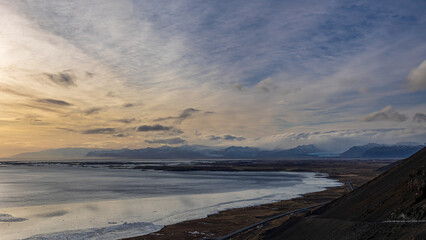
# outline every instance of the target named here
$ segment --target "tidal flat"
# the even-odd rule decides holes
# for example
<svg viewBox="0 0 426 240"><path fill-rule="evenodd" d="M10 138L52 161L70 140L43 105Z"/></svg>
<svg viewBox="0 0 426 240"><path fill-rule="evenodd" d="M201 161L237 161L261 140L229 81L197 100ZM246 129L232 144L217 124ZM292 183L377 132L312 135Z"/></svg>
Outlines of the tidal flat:
<svg viewBox="0 0 426 240"><path fill-rule="evenodd" d="M321 191L327 188L342 185L339 181L328 178L326 174L312 172L258 171L211 171L205 170L183 171L172 171L139 169L140 166L183 166L174 162L126 163L109 162L105 164L78 161L78 165L74 162L44 162L18 163L14 162L2 163L0 187L0 214L4 214L0 222L0 233L4 239L53 239L57 238L86 239L113 239L143 235L160 230L165 226L193 219L198 219L224 210L259 205L297 197L305 193ZM211 164L211 161L200 161L196 163L188 161L183 165Z"/></svg>

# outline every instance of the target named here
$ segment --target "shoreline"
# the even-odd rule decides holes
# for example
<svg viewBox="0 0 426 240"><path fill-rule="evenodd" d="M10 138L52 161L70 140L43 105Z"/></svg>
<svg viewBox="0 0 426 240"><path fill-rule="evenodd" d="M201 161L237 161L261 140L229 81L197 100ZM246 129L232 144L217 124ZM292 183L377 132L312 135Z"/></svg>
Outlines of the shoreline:
<svg viewBox="0 0 426 240"><path fill-rule="evenodd" d="M136 198L108 201L86 201L55 204L43 205L26 205L18 207L9 206L3 209L5 213L15 217L22 217L28 219L18 224L0 223L2 230L2 239L12 239L30 237L50 237L69 236L74 239L78 237L82 239L92 238L97 239L95 235L102 232L111 236L116 228L116 237L107 239L115 239L140 235L148 233L143 229L137 232L138 227L126 223L151 223L159 227L155 231L164 226L191 219L201 218L222 210L267 203L296 197L308 192L319 191L328 186L336 186L336 182L325 178L315 179L316 173L284 173L280 172L272 173L233 173L231 177L229 172L222 173L212 172L188 173L190 177L184 179L192 179L191 182L200 180L198 189L206 189L212 193L205 194L199 191L195 194L175 195L160 197ZM84 169L61 166L57 168L44 167L35 169L31 166L23 168L29 172L54 173L52 178L42 178L45 183L54 183L59 172L61 180L67 183L71 176L89 176L89 180L95 176L99 176L96 172L100 171L101 177L106 172L111 172L107 167L94 171L90 168ZM137 176L142 176L146 178L157 174L178 177L187 173L172 173L153 171L147 172L136 170L122 170L128 174L125 180L117 181L126 184L133 183L128 179ZM222 179L227 186L220 184L217 189L229 188L234 191L214 193L208 185L199 185L208 178L207 184L214 179ZM12 174L22 171L23 167L16 167L5 173ZM179 181L177 185L167 186L171 188L175 187L179 189L184 186L178 184L186 181ZM123 172L112 170L114 174L109 176L121 176ZM287 184L287 180L296 180L292 183ZM106 186L108 190L111 186L108 181ZM266 187L261 189L254 188L254 186ZM64 168L64 172L57 171ZM115 183L117 178L112 178ZM139 182L141 178L135 178ZM306 175L305 179L300 177ZM234 184L236 178L238 183ZM84 234L85 238L81 238Z"/></svg>
<svg viewBox="0 0 426 240"><path fill-rule="evenodd" d="M12 231L2 233L12 239L29 237L38 238L55 238L64 237L72 239L75 237L79 239L84 235L90 237L97 233L103 232L108 234L108 239L117 239L124 236L129 237L137 235L148 234L159 230L165 226L172 225L184 221L206 217L226 210L237 209L243 207L251 207L261 205L272 201L255 201L245 200L242 205L240 200L216 205L205 204L215 197L215 194L191 194L184 197L192 200L198 199L200 203L206 206L194 211L190 208L184 211L185 204L177 208L182 212L152 221L134 221L141 213L137 211L143 206L152 206L152 209L146 213L152 212L153 213L166 208L172 204L176 204L177 200L182 200L182 196L177 199L169 201L171 196L165 197L155 197L140 199L129 199L95 202L85 202L66 204L59 204L45 205L3 208L1 212L10 213L10 216L17 216L24 217L25 221L23 224L35 225L52 217L61 217L66 215L73 218L76 218L85 212L94 210L98 213L91 216L105 222L89 228L77 227L72 223L74 229L69 229L65 228L57 231L49 232L39 232L35 234L25 236L16 232L24 226L15 229L15 233ZM291 199L313 191L320 191L327 186L334 186L336 185L327 184L322 187L316 186L310 190L298 192L292 192L302 189L299 187L292 189L284 190L287 194L278 196L274 202L278 202L280 198L284 198ZM133 209L133 213L124 215L117 220L117 212L110 210L122 208L125 205L129 210ZM138 228L150 228L143 231L137 231ZM93 224L86 221L77 224ZM117 234L115 238L110 237L111 234ZM242 199L245 199L246 194L242 194ZM24 215L26 212L31 212L31 214ZM162 224L158 221L167 221ZM102 225L106 222L111 225ZM240 194L236 192L231 195ZM114 229L119 230L114 233ZM320 182L325 180L318 179ZM36 228L32 231L38 231ZM235 204L232 202L240 202ZM309 175L316 175L312 173Z"/></svg>
<svg viewBox="0 0 426 240"><path fill-rule="evenodd" d="M284 164L275 165L275 170L295 172L306 171L322 173L328 173L328 178L336 180L345 185L327 188L326 190L304 194L300 197L254 206L224 210L200 219L190 220L166 226L156 232L141 236L126 238L124 240L164 240L172 238L177 239L186 239L190 240L220 237L278 214L310 206L324 202L331 201L350 191L349 187L346 183L346 179L350 179L355 188L374 178L387 169L386 166L393 163L395 161L359 161L353 162L332 160L330 161L324 161L318 165L318 162L305 161L302 165L294 166L294 161L288 161ZM233 239L257 239L264 231L278 226L289 218L288 216L269 222L258 228L250 230L232 238ZM219 166L221 169L230 168L236 170L241 170L257 168L260 172L266 166ZM202 170L207 170L206 166L202 166ZM169 172L174 170L167 166ZM271 164L266 169L271 169ZM193 169L197 169L196 165ZM213 166L214 170L217 166Z"/></svg>
<svg viewBox="0 0 426 240"><path fill-rule="evenodd" d="M298 174L308 172L312 175L321 176L334 180L336 184L322 185L316 180L305 182L312 185L304 191L299 186L292 190L280 190L285 194L248 204L231 204L219 208L209 204L214 200L209 197L197 198L189 195L185 198L178 201L179 205L173 205L180 212L185 213L192 209L196 208L199 214L162 223L158 222L154 224L160 226L161 230L149 233L136 231L124 235L118 231L113 239L131 237L130 239L197 239L218 237L223 236L235 231L279 214L329 201L349 191L348 187L344 186L335 187L337 182L345 183L346 179L350 179L356 187L384 171L392 161L374 160L365 161L307 160L282 160L278 161L256 160L249 161L231 161L186 163L175 165L137 166L124 166L120 163L110 164L105 168L118 169L134 169L136 176L138 171L157 170L168 172L191 171L205 171L204 176L207 172L226 171L223 176L236 175L241 171L254 172L268 172L267 176L276 174L283 171ZM164 213L157 211L145 210L146 206L150 206L157 210L166 210L171 206L157 199L153 202L145 199L145 203L128 200L123 204L118 200L120 206L108 207L101 202L81 203L89 206L75 208L68 206L64 209L38 209L33 209L36 215L23 215L18 210L10 214L29 218L23 223L34 228L31 221L37 220L42 221L47 221L52 217L59 217L63 221L76 215L82 208L90 221L91 218L101 221L127 223L148 215L155 219ZM287 186L281 184L280 179L276 179L272 189L275 193L279 188ZM270 196L260 192L251 192L251 199L257 199L261 196ZM229 197L239 199L247 199L245 191L242 197L232 193ZM256 178L246 184L258 184ZM90 162L85 162L84 167L92 167ZM139 234L146 234L139 237L132 237ZM83 234L78 231L70 234ZM120 221L116 221L119 213ZM122 209L117 213L116 208ZM108 205L114 204L108 201ZM175 204L176 200L171 200ZM77 224L85 224L81 222Z"/></svg>
<svg viewBox="0 0 426 240"><path fill-rule="evenodd" d="M170 225L164 226L161 230L141 236L126 238L122 240L163 240L172 238L179 239L196 239L211 238L223 236L241 228L251 225L278 214L289 211L310 206L321 203L325 201L330 201L340 196L344 193L349 192L346 185L328 188L322 191L303 194L302 196L286 200L283 200L271 203L239 208L224 210L214 214L209 215L204 218L189 220ZM284 217L268 223L265 230L276 226L283 221L288 219L288 217ZM240 235L232 238L239 239Z"/></svg>

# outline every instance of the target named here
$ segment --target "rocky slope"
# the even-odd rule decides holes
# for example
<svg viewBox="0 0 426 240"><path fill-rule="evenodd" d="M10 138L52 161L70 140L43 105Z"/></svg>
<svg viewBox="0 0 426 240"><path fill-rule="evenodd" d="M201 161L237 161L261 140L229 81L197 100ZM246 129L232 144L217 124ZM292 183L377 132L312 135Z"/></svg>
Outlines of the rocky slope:
<svg viewBox="0 0 426 240"><path fill-rule="evenodd" d="M279 227L268 232L264 235L264 239L381 239L426 239L426 147L410 157L402 161L398 165L352 192L349 193L304 217L295 217L284 223Z"/></svg>

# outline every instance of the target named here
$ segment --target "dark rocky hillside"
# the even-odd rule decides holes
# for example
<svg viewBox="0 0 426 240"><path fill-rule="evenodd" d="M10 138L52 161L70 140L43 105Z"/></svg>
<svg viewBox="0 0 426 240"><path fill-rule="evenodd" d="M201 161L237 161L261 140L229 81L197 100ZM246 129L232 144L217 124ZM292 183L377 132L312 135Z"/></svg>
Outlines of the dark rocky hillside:
<svg viewBox="0 0 426 240"><path fill-rule="evenodd" d="M426 147L410 157L402 161L397 165L383 174L353 191L332 202L304 217L294 217L277 228L266 233L264 239L386 239L426 239Z"/></svg>

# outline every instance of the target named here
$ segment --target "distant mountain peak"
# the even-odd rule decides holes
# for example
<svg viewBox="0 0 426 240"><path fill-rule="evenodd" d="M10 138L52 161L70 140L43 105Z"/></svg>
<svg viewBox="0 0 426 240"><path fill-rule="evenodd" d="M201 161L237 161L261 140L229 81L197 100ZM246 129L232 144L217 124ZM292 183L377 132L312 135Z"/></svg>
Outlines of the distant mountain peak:
<svg viewBox="0 0 426 240"><path fill-rule="evenodd" d="M157 148L145 148L130 150L94 151L87 154L87 156L96 157L115 157L138 158L162 158L166 159L181 158L205 158L228 159L257 159L255 158L273 159L289 157L314 157L310 154L320 152L322 151L315 146L311 144L309 145L302 145L292 149L284 150L263 150L254 147L240 146L232 146L225 148L218 148L198 146L194 147L190 146L173 147L165 146Z"/></svg>
<svg viewBox="0 0 426 240"><path fill-rule="evenodd" d="M351 148L341 154L340 157L355 158L403 158L408 157L423 148L423 145L387 145L383 144L369 143L369 144L358 146L351 147Z"/></svg>
<svg viewBox="0 0 426 240"><path fill-rule="evenodd" d="M242 151L247 150L259 150L256 148L251 147L243 146L245 147L241 146L231 146L227 148L226 147L225 151L239 151L244 150Z"/></svg>
<svg viewBox="0 0 426 240"><path fill-rule="evenodd" d="M310 151L318 151L316 152L322 151L314 145L313 144L309 144L307 145L300 145L293 149L303 150Z"/></svg>
<svg viewBox="0 0 426 240"><path fill-rule="evenodd" d="M44 150L36 152L28 152L22 153L12 156L12 158L20 158L24 159L39 158L53 159L64 158L76 158L85 157L89 152L102 150L104 149L96 148L59 148L57 149L52 149Z"/></svg>

